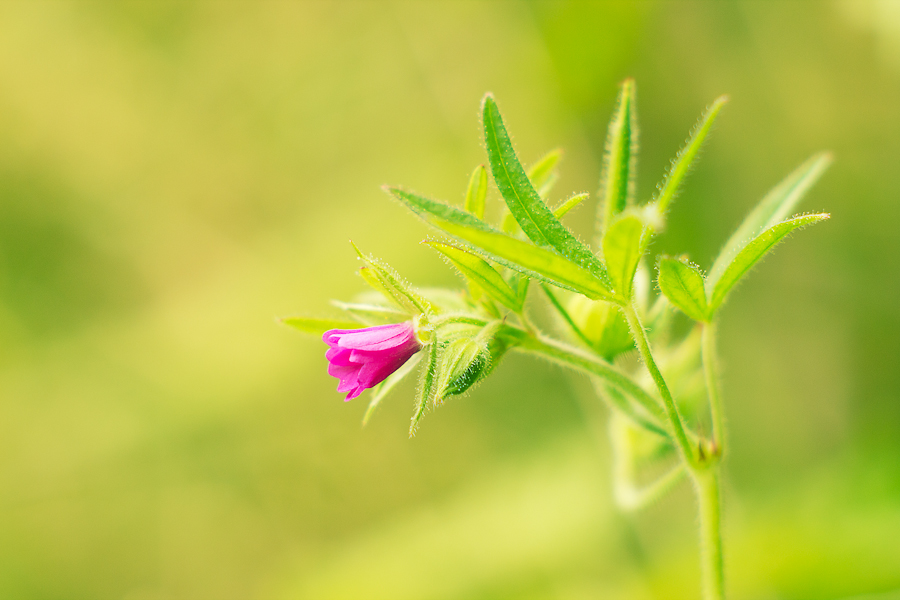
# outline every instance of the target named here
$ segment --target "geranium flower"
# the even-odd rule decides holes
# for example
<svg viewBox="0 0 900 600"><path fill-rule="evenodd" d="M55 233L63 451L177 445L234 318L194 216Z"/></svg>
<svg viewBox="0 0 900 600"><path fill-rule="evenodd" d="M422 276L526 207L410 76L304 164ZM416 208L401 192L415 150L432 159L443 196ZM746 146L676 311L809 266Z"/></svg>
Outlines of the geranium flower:
<svg viewBox="0 0 900 600"><path fill-rule="evenodd" d="M329 347L326 356L329 362L328 373L340 380L337 389L339 393L348 392L345 402L360 395L363 391L380 383L400 367L422 347L416 335L415 328L411 322L401 323L349 330L329 330L323 336L323 340Z"/></svg>

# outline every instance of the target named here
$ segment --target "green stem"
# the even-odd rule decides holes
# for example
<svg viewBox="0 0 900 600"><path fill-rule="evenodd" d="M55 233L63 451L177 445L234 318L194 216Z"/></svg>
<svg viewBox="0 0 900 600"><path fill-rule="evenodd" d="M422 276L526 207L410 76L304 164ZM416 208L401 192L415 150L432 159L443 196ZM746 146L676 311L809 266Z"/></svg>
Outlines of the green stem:
<svg viewBox="0 0 900 600"><path fill-rule="evenodd" d="M621 306L642 359L656 385L663 400L663 405L673 434L685 463L690 466L697 466L697 456L689 441L681 415L662 374L658 368L651 352L648 338L634 306L634 302L627 302Z"/></svg>
<svg viewBox="0 0 900 600"><path fill-rule="evenodd" d="M578 349L540 335L530 335L519 329L520 334L515 337L517 350L535 353L554 361L576 369L599 377L634 399L651 415L660 415L660 410L656 400L645 390L617 368L603 360ZM511 333L516 330L507 327L507 331Z"/></svg>
<svg viewBox="0 0 900 600"><path fill-rule="evenodd" d="M724 600L724 582L721 525L721 510L718 465L714 465L710 468L698 471L692 473L699 504L700 524L700 556L701 560L702 596L704 600Z"/></svg>
<svg viewBox="0 0 900 600"><path fill-rule="evenodd" d="M720 457L724 454L725 439L724 434L724 417L718 375L716 347L716 327L715 322L702 324L702 339L701 344L702 360L704 369L709 400L712 425L713 455Z"/></svg>

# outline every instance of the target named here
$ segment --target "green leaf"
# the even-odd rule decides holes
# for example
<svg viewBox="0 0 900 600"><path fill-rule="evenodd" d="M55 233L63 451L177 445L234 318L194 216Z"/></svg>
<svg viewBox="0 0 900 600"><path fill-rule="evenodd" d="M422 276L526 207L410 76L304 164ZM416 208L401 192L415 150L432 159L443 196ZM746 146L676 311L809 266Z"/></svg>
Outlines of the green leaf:
<svg viewBox="0 0 900 600"><path fill-rule="evenodd" d="M579 205L585 200L589 198L590 194L588 193L580 193L574 195L552 210L553 214L557 219L561 219L567 213Z"/></svg>
<svg viewBox="0 0 900 600"><path fill-rule="evenodd" d="M494 99L491 95L486 95L483 104L483 120L486 143L492 175L510 211L528 238L538 245L553 247L566 259L589 271L605 282L607 278L604 266L594 254L560 223L534 189L516 155Z"/></svg>
<svg viewBox="0 0 900 600"><path fill-rule="evenodd" d="M546 198L557 178L556 171L551 172L549 178L542 186L535 182L535 177L532 176L532 171L539 168L544 168L543 162L550 158L558 158L561 154L561 149L550 153L546 156L536 165L529 170L529 177L537 190L542 200ZM504 209L501 219L501 231L517 237L521 237L522 231L514 217L505 204ZM552 210L554 216L559 219L590 196L586 193L576 194ZM543 175L539 171L538 176ZM543 181L540 178L536 181Z"/></svg>
<svg viewBox="0 0 900 600"><path fill-rule="evenodd" d="M633 79L627 79L622 85L617 101L617 105L608 127L601 177L601 201L598 208L601 212L598 233L611 224L614 217L621 212L633 201L638 145L638 131L635 110L635 85Z"/></svg>
<svg viewBox="0 0 900 600"><path fill-rule="evenodd" d="M362 421L362 425L366 426L372 415L382 401L394 387L408 375L417 365L420 362L421 354L415 354L411 358L392 374L373 389L373 394Z"/></svg>
<svg viewBox="0 0 900 600"><path fill-rule="evenodd" d="M506 282L500 274L486 261L480 257L467 251L448 244L434 241L426 241L427 244L442 254L453 263L456 268L465 276L476 283L480 289L486 293L493 299L515 312L521 312L522 306L518 299L516 293Z"/></svg>
<svg viewBox="0 0 900 600"><path fill-rule="evenodd" d="M710 314L714 314L724 301L726 297L735 284L777 244L793 231L819 222L830 218L829 214L825 213L797 216L772 226L746 244L743 248L725 268L717 282L713 286L707 281L707 291L711 290L709 306Z"/></svg>
<svg viewBox="0 0 900 600"><path fill-rule="evenodd" d="M295 329L304 333L319 336L323 335L327 331L334 329L360 329L365 327L362 323L346 320L295 316L281 318L280 322Z"/></svg>
<svg viewBox="0 0 900 600"><path fill-rule="evenodd" d="M663 256L658 263L658 284L665 297L674 305L694 320L704 322L709 321L710 313L708 308L703 276L698 267L683 259L673 258Z"/></svg>
<svg viewBox="0 0 900 600"><path fill-rule="evenodd" d="M419 422L427 407L428 400L432 397L437 376L438 364L438 353L439 341L435 336L427 348L428 355L427 362L419 386L417 396L416 407L411 422L409 432L410 437L414 436L418 427Z"/></svg>
<svg viewBox="0 0 900 600"><path fill-rule="evenodd" d="M604 258L610 278L616 291L625 301L629 301L631 297L634 276L642 255L642 240L645 230L643 221L637 215L622 215L615 219L603 234L602 243Z"/></svg>
<svg viewBox="0 0 900 600"><path fill-rule="evenodd" d="M692 132L686 144L678 153L660 188L660 192L656 200L659 213L665 213L669 205L676 195L683 180L689 171L691 166L721 109L729 100L727 96L719 96L704 113Z"/></svg>
<svg viewBox="0 0 900 600"><path fill-rule="evenodd" d="M533 186L538 192L541 198L546 198L550 190L559 177L556 168L561 158L563 153L562 149L557 148L548 153L528 168L527 175Z"/></svg>
<svg viewBox="0 0 900 600"><path fill-rule="evenodd" d="M589 271L569 261L550 249L542 248L499 232L492 232L444 222L439 225L445 232L468 243L489 259L527 275L580 293L595 299L615 299L605 282L599 279Z"/></svg>
<svg viewBox="0 0 900 600"><path fill-rule="evenodd" d="M363 254L359 248L351 242L359 257L365 265L360 270L361 276L376 290L383 293L387 298L412 314L419 313L431 313L436 312L435 307L426 299L411 289L390 266L370 256Z"/></svg>
<svg viewBox="0 0 900 600"><path fill-rule="evenodd" d="M383 186L382 189L398 200L418 216L428 223L434 225L436 221L447 222L488 231L495 231L490 225L469 213L443 202L429 198L398 186Z"/></svg>
<svg viewBox="0 0 900 600"><path fill-rule="evenodd" d="M479 165L473 172L470 178L465 199L465 210L480 219L484 218L485 202L487 191L487 172L484 165Z"/></svg>
<svg viewBox="0 0 900 600"><path fill-rule="evenodd" d="M767 194L744 220L738 229L725 244L711 268L707 278L707 287L713 289L733 259L750 240L759 233L786 219L805 194L821 176L833 160L829 153L820 153L807 160Z"/></svg>
<svg viewBox="0 0 900 600"><path fill-rule="evenodd" d="M490 260L527 275L583 294L592 298L614 299L607 281L599 278L587 270L564 258L552 250L539 247L497 231L482 221L465 212L448 205L399 188L385 188L429 224L464 242Z"/></svg>

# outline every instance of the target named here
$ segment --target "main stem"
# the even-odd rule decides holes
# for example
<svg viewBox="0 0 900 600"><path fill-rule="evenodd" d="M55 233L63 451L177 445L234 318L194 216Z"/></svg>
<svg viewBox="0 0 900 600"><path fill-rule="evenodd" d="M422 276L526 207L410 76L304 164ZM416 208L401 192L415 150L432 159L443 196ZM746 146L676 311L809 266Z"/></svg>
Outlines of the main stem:
<svg viewBox="0 0 900 600"><path fill-rule="evenodd" d="M700 525L700 541L702 590L704 600L724 600L724 579L721 525L721 504L719 484L719 462L706 469L692 472L695 490L699 501Z"/></svg>
<svg viewBox="0 0 900 600"><path fill-rule="evenodd" d="M708 456L702 452L695 453L688 440L682 419L669 389L653 357L647 336L633 303L629 302L622 307L643 361L655 383L663 400L670 426L681 451L682 457L692 477L699 504L700 529L701 571L702 588L704 600L724 600L723 560L721 534L721 507L718 481L722 418L715 372L709 367L715 367L713 362L707 363L707 357L712 357L714 330L704 329L703 353L714 425L714 439L712 455Z"/></svg>

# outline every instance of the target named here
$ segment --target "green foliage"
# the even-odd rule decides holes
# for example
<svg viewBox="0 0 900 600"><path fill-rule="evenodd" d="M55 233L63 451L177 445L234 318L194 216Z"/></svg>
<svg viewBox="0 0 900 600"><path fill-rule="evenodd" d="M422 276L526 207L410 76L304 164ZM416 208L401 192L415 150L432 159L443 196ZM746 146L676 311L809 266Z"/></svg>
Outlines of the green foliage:
<svg viewBox="0 0 900 600"><path fill-rule="evenodd" d="M416 292L387 264L362 253L355 243L353 246L364 265L360 270L361 276L372 288L381 293L388 299L411 314L418 314L435 312L434 306L426 299Z"/></svg>
<svg viewBox="0 0 900 600"><path fill-rule="evenodd" d="M609 124L606 141L601 176L601 203L597 206L601 212L597 229L609 227L615 217L633 202L635 190L635 178L637 163L638 141L638 132L635 102L635 85L633 79L628 79L622 84L613 116Z"/></svg>
<svg viewBox="0 0 900 600"><path fill-rule="evenodd" d="M700 121L691 134L686 144L678 153L660 188L659 194L656 199L657 206L660 213L665 213L669 205L676 195L683 180L689 171L719 112L728 100L728 96L722 96L715 100L702 116Z"/></svg>
<svg viewBox="0 0 900 600"><path fill-rule="evenodd" d="M675 306L694 320L704 322L709 320L710 312L708 307L703 276L697 266L682 258L673 258L662 256L658 263L658 284L662 293Z"/></svg>
<svg viewBox="0 0 900 600"><path fill-rule="evenodd" d="M434 337L426 348L427 354L418 389L414 413L412 417L408 436L413 437L417 431L418 425L427 407L429 399L433 397L436 382L439 363L439 340Z"/></svg>
<svg viewBox="0 0 900 600"><path fill-rule="evenodd" d="M619 297L625 301L630 301L635 274L643 252L643 246L642 241L645 234L645 224L639 216L632 214L623 214L614 220L606 229L602 238L603 255L607 266L610 278Z"/></svg>
<svg viewBox="0 0 900 600"><path fill-rule="evenodd" d="M605 280L599 278L592 273L550 249L537 246L492 229L488 224L450 206L398 188L388 188L391 193L427 222L449 235L464 242L474 250L493 261L531 277L582 293L591 298L612 298L612 294Z"/></svg>
<svg viewBox="0 0 900 600"><path fill-rule="evenodd" d="M707 281L707 287L710 297L709 303L711 312L714 313L724 301L730 291L751 268L756 264L781 241L792 232L799 229L822 221L830 218L830 214L822 213L794 217L770 227L746 244L723 270L717 281Z"/></svg>
<svg viewBox="0 0 900 600"><path fill-rule="evenodd" d="M428 241L427 244L442 254L466 277L471 280L490 297L515 312L521 311L522 303L516 292L490 264L478 256L449 244L432 241Z"/></svg>
<svg viewBox="0 0 900 600"><path fill-rule="evenodd" d="M550 191L557 181L559 176L557 168L563 154L562 149L558 148L549 152L528 168L527 175L532 185L537 191L539 195L542 199L546 199Z"/></svg>
<svg viewBox="0 0 900 600"><path fill-rule="evenodd" d="M707 279L687 258L658 257L657 264L659 297L650 305L646 261L652 235L664 230L666 214L727 99L721 96L706 110L668 171L655 199L640 206L635 201L634 180L638 152L634 81L623 82L606 141L596 238L603 260L562 225L559 219L589 196L578 193L551 210L544 200L558 176L559 149L551 152L526 171L518 160L495 100L489 93L482 102L482 121L490 171L506 207L498 229L483 221L488 182L485 167L479 166L471 175L463 210L398 187L385 189L415 214L457 242L425 240L465 277L470 294L423 296L413 291L388 266L360 253L363 277L389 300L411 315L426 354L409 435L414 435L426 409L441 406L448 397L464 393L494 370L501 356L511 349L534 353L590 375L597 393L613 411L614 488L618 504L629 511L643 508L659 498L688 474L693 480L701 507L705 599L721 600L723 587L718 474L725 444L721 400L715 371L715 315L734 286L778 243L795 230L829 218L824 212L784 219L828 164L828 155L814 156L765 197L724 247ZM532 278L538 280L565 334L575 346L540 333L525 312L525 299ZM387 393L416 366L411 360L376 388L364 418L365 423ZM673 306L700 324L684 336L674 335L669 321ZM380 307L359 303L338 305L357 318L385 317ZM321 328L325 323L305 320L293 324L300 328ZM638 351L640 362L620 359L633 348ZM653 394L642 386L653 383Z"/></svg>
<svg viewBox="0 0 900 600"><path fill-rule="evenodd" d="M465 210L480 219L484 218L485 203L488 185L487 172L484 165L479 165L472 173L467 190L464 204Z"/></svg>
<svg viewBox="0 0 900 600"><path fill-rule="evenodd" d="M793 210L806 193L822 175L830 164L832 159L830 153L820 153L810 158L789 175L766 195L744 220L739 227L726 243L714 262L708 275L707 288L714 288L727 267L744 246L760 232L785 219Z"/></svg>
<svg viewBox="0 0 900 600"><path fill-rule="evenodd" d="M559 221L541 199L531 183L516 155L497 106L492 96L488 95L484 98L482 111L485 140L492 174L495 182L510 211L527 237L537 245L553 247L568 260L587 270L604 283L607 279L604 266L589 249L576 239Z"/></svg>
<svg viewBox="0 0 900 600"><path fill-rule="evenodd" d="M590 197L590 194L586 193L579 193L573 195L568 199L552 210L554 216L558 219L560 219L570 211L579 205Z"/></svg>

